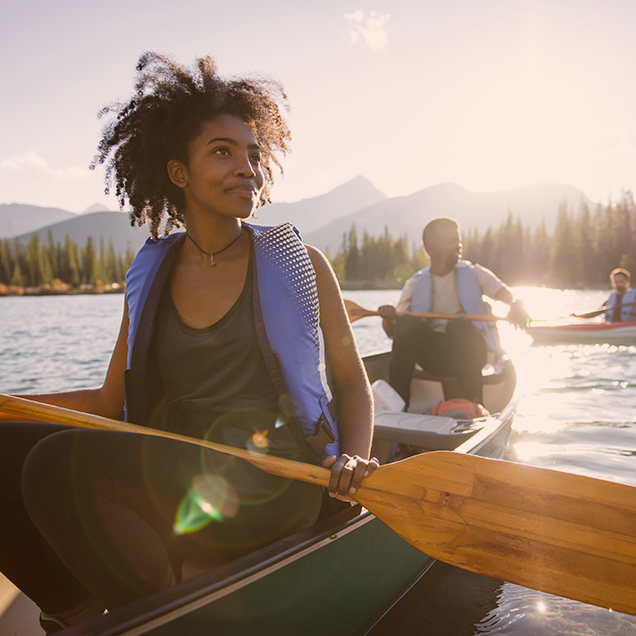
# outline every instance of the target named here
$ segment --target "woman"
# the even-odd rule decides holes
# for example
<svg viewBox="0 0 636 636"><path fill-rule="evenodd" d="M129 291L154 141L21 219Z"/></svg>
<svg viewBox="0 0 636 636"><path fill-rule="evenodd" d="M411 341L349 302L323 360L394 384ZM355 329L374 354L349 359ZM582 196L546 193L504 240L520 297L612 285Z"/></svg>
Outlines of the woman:
<svg viewBox="0 0 636 636"><path fill-rule="evenodd" d="M140 59L135 95L128 103L104 110L116 114L104 131L95 164L107 163L107 177L114 182L121 205L129 204L133 223L149 223L152 236L138 254L127 275L126 305L121 328L102 388L29 397L40 401L132 422L331 467L330 495L346 500L378 463L369 459L372 430L372 398L333 272L322 253L302 243L290 225L261 229L245 222L267 200L277 153L287 151L290 134L280 111L286 97L274 81L220 80L212 59L199 59L193 72L151 52ZM0 427L0 496L6 514L0 525L0 570L41 607L41 625L48 634L178 582L184 560L194 555L222 564L315 522L323 499L319 487L267 475L244 461L188 444L139 435L86 430L39 423L7 422ZM335 421L333 393L326 379L327 360L340 407ZM165 234L181 224L187 231L157 238L163 221Z"/></svg>

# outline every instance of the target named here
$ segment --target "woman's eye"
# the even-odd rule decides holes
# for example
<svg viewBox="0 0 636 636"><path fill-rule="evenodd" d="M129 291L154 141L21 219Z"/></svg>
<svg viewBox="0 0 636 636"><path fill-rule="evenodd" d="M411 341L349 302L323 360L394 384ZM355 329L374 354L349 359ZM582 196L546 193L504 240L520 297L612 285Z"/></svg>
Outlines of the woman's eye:
<svg viewBox="0 0 636 636"><path fill-rule="evenodd" d="M261 160L261 156L258 154L252 156L252 162L258 164L260 164Z"/></svg>
<svg viewBox="0 0 636 636"><path fill-rule="evenodd" d="M213 152L215 153L213 154L225 155L229 155L229 151L227 148L223 147L219 148L216 148Z"/></svg>

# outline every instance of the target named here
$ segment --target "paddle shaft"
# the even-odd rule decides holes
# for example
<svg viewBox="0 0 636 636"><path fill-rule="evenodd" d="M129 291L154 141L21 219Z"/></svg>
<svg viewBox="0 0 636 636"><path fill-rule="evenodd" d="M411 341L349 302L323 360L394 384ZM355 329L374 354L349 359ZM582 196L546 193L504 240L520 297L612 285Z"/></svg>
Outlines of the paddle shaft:
<svg viewBox="0 0 636 636"><path fill-rule="evenodd" d="M452 319L460 316L472 321L485 321L489 322L506 321L507 319L503 317L490 316L486 315L445 314L441 313L424 313L404 312L417 317L433 319ZM376 316L380 316L380 312L364 309L352 301L346 300L344 301L350 323L365 317ZM396 316L401 316L403 313L396 313Z"/></svg>
<svg viewBox="0 0 636 636"><path fill-rule="evenodd" d="M614 309L614 306L608 306L603 308L596 310L579 314L574 313L570 314L573 317L584 319L597 317L605 313ZM617 306L621 308L624 307L633 306L633 303L626 303Z"/></svg>
<svg viewBox="0 0 636 636"><path fill-rule="evenodd" d="M53 423L85 428L148 435L193 444L246 460L269 473L327 487L329 482L329 470L321 467L270 456L191 437L129 423L37 402L14 396L0 394L0 411Z"/></svg>

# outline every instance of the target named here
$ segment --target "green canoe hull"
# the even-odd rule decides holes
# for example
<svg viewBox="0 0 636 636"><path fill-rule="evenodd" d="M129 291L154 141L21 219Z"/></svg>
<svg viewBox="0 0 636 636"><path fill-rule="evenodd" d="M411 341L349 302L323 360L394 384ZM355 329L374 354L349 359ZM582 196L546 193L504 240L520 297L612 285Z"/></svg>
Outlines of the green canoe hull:
<svg viewBox="0 0 636 636"><path fill-rule="evenodd" d="M406 543L371 514L355 505L303 531L228 565L185 582L175 587L117 610L108 616L85 623L81 632L68 630L68 635L90 634L94 636L130 636L141 634L156 636L208 636L212 634L227 636L261 635L292 636L355 636L367 633L398 600L423 576L434 560ZM502 457L515 409L511 404L499 417L499 425L478 434L457 450L492 457Z"/></svg>
<svg viewBox="0 0 636 636"><path fill-rule="evenodd" d="M227 565L205 573L166 590L64 631L59 636L211 636L273 635L278 636L360 636L368 632L426 572L435 561L406 543L366 510L327 498L324 519L313 526ZM460 452L499 458L504 456L507 438L516 408L516 402L511 399L515 382L508 372L500 396L493 395L491 404L506 404L498 415L489 418L483 428L455 449ZM11 596L18 592L4 579L5 586L12 587L6 595L7 607L0 619L0 631L25 636L41 633L37 626L37 609L27 598ZM386 374L388 356L384 354L364 359L371 381ZM425 399L438 400L436 383L422 381L421 391L434 391ZM21 625L15 629L5 621L19 615Z"/></svg>

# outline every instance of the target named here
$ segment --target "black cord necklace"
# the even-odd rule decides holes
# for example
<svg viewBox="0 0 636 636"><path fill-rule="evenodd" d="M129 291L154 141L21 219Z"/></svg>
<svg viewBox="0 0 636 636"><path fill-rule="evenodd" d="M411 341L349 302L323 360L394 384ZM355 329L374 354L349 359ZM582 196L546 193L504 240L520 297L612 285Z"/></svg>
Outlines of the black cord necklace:
<svg viewBox="0 0 636 636"><path fill-rule="evenodd" d="M235 243L237 242L242 235L243 228L241 226L241 231L238 236L234 239L227 245L223 248L217 252L209 253L201 248L192 237L189 233L186 232L186 237L190 239L195 246L204 254L210 256L210 260L208 264L211 266L215 266L214 256L215 256L223 252L229 248Z"/></svg>

